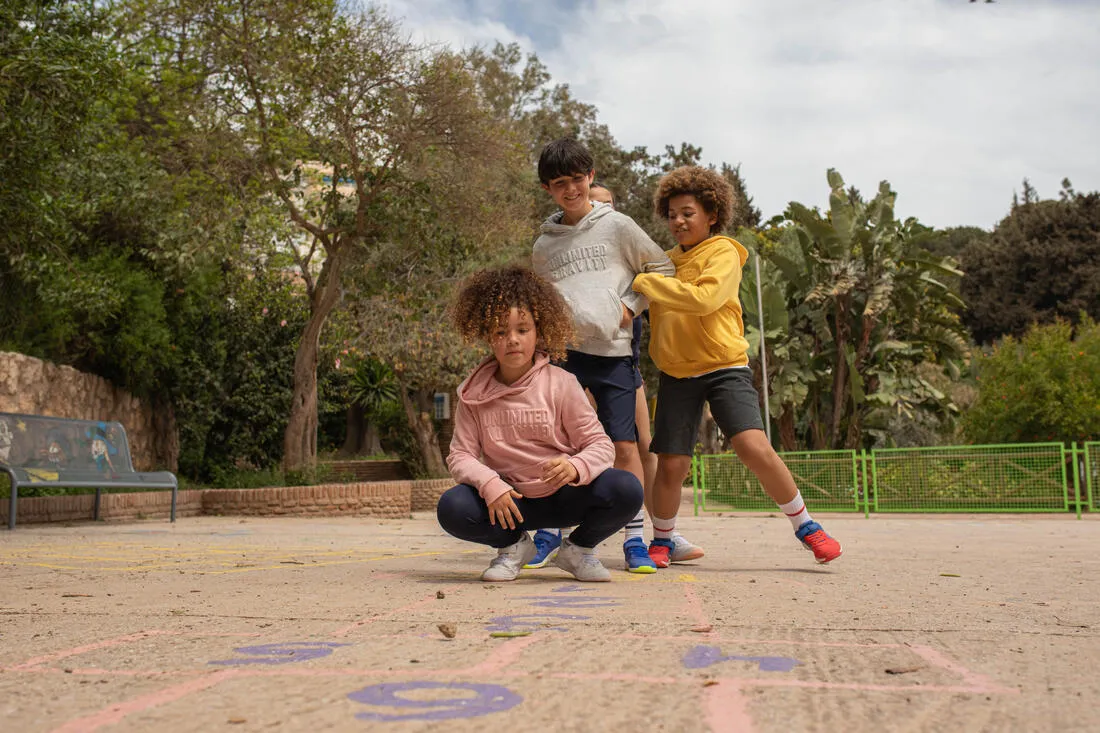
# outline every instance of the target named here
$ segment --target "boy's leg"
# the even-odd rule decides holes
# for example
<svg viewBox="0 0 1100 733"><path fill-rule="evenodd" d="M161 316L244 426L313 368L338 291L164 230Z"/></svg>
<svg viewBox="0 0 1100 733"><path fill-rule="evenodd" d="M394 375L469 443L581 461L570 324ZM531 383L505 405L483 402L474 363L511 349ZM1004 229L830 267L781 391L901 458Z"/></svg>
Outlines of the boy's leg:
<svg viewBox="0 0 1100 733"><path fill-rule="evenodd" d="M651 512L651 499L650 494L655 479L657 464L657 456L650 452L652 437L651 425L648 402L644 385L636 369L636 389L635 420L638 436L637 442L644 480L643 487L646 493L645 508Z"/></svg>
<svg viewBox="0 0 1100 733"><path fill-rule="evenodd" d="M691 457L705 398L705 390L700 378L678 379L662 373L660 378L654 436L650 449L658 455L658 464L651 499L651 519L654 529L654 539L649 548L650 556L658 567L667 567L673 558L676 522L681 500L682 485L690 471ZM693 557L702 557L702 551L692 546L696 552Z"/></svg>
<svg viewBox="0 0 1100 733"><path fill-rule="evenodd" d="M592 396L600 422L615 446L614 468L632 473L641 485L644 479L637 443L638 433L634 418L635 409L634 367L632 357L599 357L569 351L564 368L573 373ZM644 540L644 508L639 508L634 516L624 527L624 554L627 571L639 573L653 573L656 568L646 555Z"/></svg>
<svg viewBox="0 0 1100 733"><path fill-rule="evenodd" d="M730 444L740 460L757 477L765 491L786 514L796 532L796 536L806 548L812 550L818 562L825 563L839 557L842 551L840 544L830 537L809 514L791 473L768 441L760 415L758 396L752 381L751 371L744 369L731 369L715 375L707 395L712 411L724 435L731 436Z"/></svg>

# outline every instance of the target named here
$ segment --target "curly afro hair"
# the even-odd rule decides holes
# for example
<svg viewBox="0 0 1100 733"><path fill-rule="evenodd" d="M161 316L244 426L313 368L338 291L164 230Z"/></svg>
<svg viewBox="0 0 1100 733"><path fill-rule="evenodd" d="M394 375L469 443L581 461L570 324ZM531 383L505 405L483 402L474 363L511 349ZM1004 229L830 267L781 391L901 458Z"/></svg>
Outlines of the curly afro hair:
<svg viewBox="0 0 1100 733"><path fill-rule="evenodd" d="M507 322L511 307L527 310L533 319L537 335L537 349L544 351L553 359L564 359L566 346L573 336L572 316L563 298L551 284L526 267L510 266L504 268L479 271L465 281L452 306L453 322L463 338L470 342L487 341L496 326Z"/></svg>
<svg viewBox="0 0 1100 733"><path fill-rule="evenodd" d="M710 234L715 235L727 227L736 212L737 203L732 185L720 174L715 170L698 166L683 166L668 173L659 181L654 200L656 212L661 219L668 219L669 200L678 195L688 194L694 196L702 205L707 214L717 214L717 221L710 229Z"/></svg>

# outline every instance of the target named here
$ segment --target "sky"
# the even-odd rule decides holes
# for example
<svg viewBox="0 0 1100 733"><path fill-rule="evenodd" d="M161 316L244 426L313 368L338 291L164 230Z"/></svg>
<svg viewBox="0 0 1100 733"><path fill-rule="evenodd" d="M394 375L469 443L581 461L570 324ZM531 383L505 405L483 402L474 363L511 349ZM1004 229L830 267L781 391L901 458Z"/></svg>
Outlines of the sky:
<svg viewBox="0 0 1100 733"><path fill-rule="evenodd" d="M869 199L885 179L898 194L896 213L939 228L966 225L990 229L1007 214L1025 176L1042 198L1057 198L1064 177L1080 192L1100 189L1100 0L792 0L380 0L415 40L459 47L514 42L540 57L556 83L568 84L577 99L594 105L621 147L645 146L655 152L684 141L703 147L703 162L740 164L747 190L766 219L783 211L789 201L827 207L826 169L835 168Z"/></svg>

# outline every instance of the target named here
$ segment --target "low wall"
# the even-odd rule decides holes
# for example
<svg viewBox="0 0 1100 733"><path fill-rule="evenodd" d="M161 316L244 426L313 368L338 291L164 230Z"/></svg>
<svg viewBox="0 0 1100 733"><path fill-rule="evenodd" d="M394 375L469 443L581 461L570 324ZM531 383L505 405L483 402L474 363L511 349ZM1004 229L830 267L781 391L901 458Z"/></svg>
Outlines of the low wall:
<svg viewBox="0 0 1100 733"><path fill-rule="evenodd" d="M342 461L323 462L319 466L332 472L332 476L341 478L346 477L357 482L380 481L392 481L407 480L412 478L403 462L399 460L350 460Z"/></svg>
<svg viewBox="0 0 1100 733"><path fill-rule="evenodd" d="M206 515L281 516L365 516L385 518L406 518L414 511L434 511L440 495L454 484L449 478L410 481L362 482L343 484L323 484L314 486L235 489L180 490L177 499L177 517ZM89 520L93 517L94 493L71 496L19 497L16 524L27 524ZM131 521L143 519L167 519L170 515L171 491L116 493L106 491L101 494L100 519L106 521ZM0 526L7 526L9 499L0 497Z"/></svg>
<svg viewBox="0 0 1100 733"><path fill-rule="evenodd" d="M203 491L203 514L212 515L286 516L291 515L314 516L369 516L387 518L407 518L411 512L411 481L406 481L380 482L252 489L213 489Z"/></svg>
<svg viewBox="0 0 1100 733"><path fill-rule="evenodd" d="M20 497L17 501L17 525L24 524L90 520L94 515L94 493L71 496ZM129 521L170 517L171 491L116 493L101 492L100 519L107 521ZM178 491L177 502L177 517L196 516L203 514L203 491L199 490ZM9 510L9 498L0 498L0 524L7 526Z"/></svg>
<svg viewBox="0 0 1100 733"><path fill-rule="evenodd" d="M456 484L451 478L444 479L433 479L415 480L411 482L411 511L434 511L443 492Z"/></svg>

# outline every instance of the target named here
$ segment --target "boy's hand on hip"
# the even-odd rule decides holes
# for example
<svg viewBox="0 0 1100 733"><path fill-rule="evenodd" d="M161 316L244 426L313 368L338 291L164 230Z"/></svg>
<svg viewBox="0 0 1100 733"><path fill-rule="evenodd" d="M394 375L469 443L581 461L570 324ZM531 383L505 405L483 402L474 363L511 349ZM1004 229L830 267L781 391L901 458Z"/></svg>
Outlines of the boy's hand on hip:
<svg viewBox="0 0 1100 733"><path fill-rule="evenodd" d="M507 493L502 495L487 505L491 524L495 525L499 522L500 526L510 529L515 529L518 524L522 524L523 518L514 500L523 497L518 491L512 489Z"/></svg>
<svg viewBox="0 0 1100 733"><path fill-rule="evenodd" d="M622 307L622 317L620 323L620 328L626 328L630 326L635 316L635 315L623 302Z"/></svg>
<svg viewBox="0 0 1100 733"><path fill-rule="evenodd" d="M543 466L543 481L554 488L557 489L567 484L574 483L579 479L579 473L574 465L569 461L567 456L561 456L548 460Z"/></svg>

